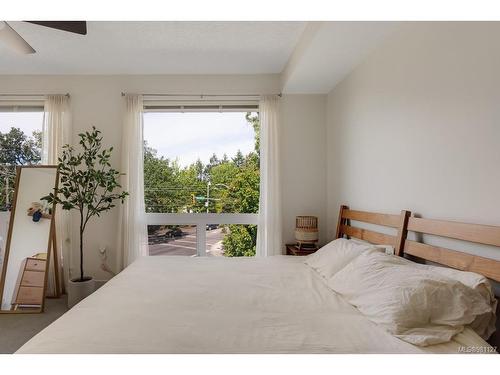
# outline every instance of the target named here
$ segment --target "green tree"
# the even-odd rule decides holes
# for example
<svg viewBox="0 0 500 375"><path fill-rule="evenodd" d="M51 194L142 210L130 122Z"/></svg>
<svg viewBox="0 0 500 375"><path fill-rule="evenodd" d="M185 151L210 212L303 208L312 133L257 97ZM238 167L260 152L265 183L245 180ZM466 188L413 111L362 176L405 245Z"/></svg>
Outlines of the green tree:
<svg viewBox="0 0 500 375"><path fill-rule="evenodd" d="M203 172L204 167L201 161L199 160L195 163L191 164L191 165L180 170L177 181L178 183L179 191L183 198L183 202L179 202L178 212L191 212L196 213L205 212L205 201L197 199L195 197L201 197L206 195L206 179Z"/></svg>
<svg viewBox="0 0 500 375"><path fill-rule="evenodd" d="M77 210L80 216L79 231L80 265L80 278L73 281L85 281L92 278L84 276L83 262L84 252L84 233L89 220L95 216L100 217L102 213L110 210L115 207L117 201L123 204L128 192L122 191L119 182L120 172L111 167L110 161L113 147L103 150L101 132L94 127L89 131L79 134L81 152L77 153L74 147L70 145L64 145L61 157L58 160L60 183L55 192L41 198L51 204L60 204L63 210Z"/></svg>
<svg viewBox="0 0 500 375"><path fill-rule="evenodd" d="M242 160L242 155L237 155L233 160L234 164L238 166L238 173L231 180L229 185L231 187L227 193L231 201L231 206L232 212L245 213L258 213L259 205L260 183L260 160L259 156L260 140L260 126L258 114L246 113L246 119L253 128L255 133L255 152L250 153ZM224 255L229 257L240 256L254 256L256 251L257 229L257 225L228 225L229 233L223 238L223 245Z"/></svg>
<svg viewBox="0 0 500 375"><path fill-rule="evenodd" d="M211 169L210 181L214 187L220 186L220 188L213 189L213 197L220 200L215 201L215 210L217 213L234 212L236 208L231 193L231 188L230 186L239 173L239 169L233 163L226 161Z"/></svg>
<svg viewBox="0 0 500 375"><path fill-rule="evenodd" d="M231 198L231 202L232 212L245 213L257 213L259 206L259 191L260 177L258 159L255 155L249 155L246 159L244 166L240 168L237 174L232 180L228 193ZM228 225L229 233L224 237L223 242L224 255L229 257L238 256L254 256L256 251L257 226L253 225Z"/></svg>
<svg viewBox="0 0 500 375"><path fill-rule="evenodd" d="M249 256L255 256L256 247L257 227L254 225L229 225L229 233L224 238L223 243L224 255L228 257Z"/></svg>
<svg viewBox="0 0 500 375"><path fill-rule="evenodd" d="M250 123L254 130L255 147L254 149L257 154L260 155L260 121L258 113L252 112L247 112L245 116L246 120Z"/></svg>
<svg viewBox="0 0 500 375"><path fill-rule="evenodd" d="M34 131L31 137L27 135L19 128L11 127L10 131L5 133L0 132L0 209L7 209L7 202L11 203L14 188L15 174L15 166L20 165L38 164L41 159L42 135L40 131Z"/></svg>
<svg viewBox="0 0 500 375"><path fill-rule="evenodd" d="M12 127L8 133L0 133L0 164L17 165L36 164L40 162L41 158L41 132L33 132L33 137L29 137L19 128Z"/></svg>
<svg viewBox="0 0 500 375"><path fill-rule="evenodd" d="M232 160L236 167L240 168L244 165L245 161L245 158L242 153L241 150L238 150L235 156L235 157L232 158Z"/></svg>
<svg viewBox="0 0 500 375"><path fill-rule="evenodd" d="M194 167L196 171L198 180L203 181L207 179L207 177L205 173L206 171L206 169L204 165L200 159L198 158L194 165Z"/></svg>
<svg viewBox="0 0 500 375"><path fill-rule="evenodd" d="M182 197L176 189L177 185L177 176L179 172L179 166L174 162L172 163L169 159L157 156L157 151L149 147L145 143L144 154L144 164L145 198L146 212L165 212L163 213L177 212L177 208Z"/></svg>

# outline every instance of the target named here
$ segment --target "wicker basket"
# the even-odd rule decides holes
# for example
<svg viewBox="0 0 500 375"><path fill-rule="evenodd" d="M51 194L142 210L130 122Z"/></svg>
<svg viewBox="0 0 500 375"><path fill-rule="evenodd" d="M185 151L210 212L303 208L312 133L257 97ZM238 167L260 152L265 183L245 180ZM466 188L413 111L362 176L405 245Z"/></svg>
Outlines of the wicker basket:
<svg viewBox="0 0 500 375"><path fill-rule="evenodd" d="M306 244L314 244L318 242L318 218L314 216L297 216L296 221L295 238L299 245Z"/></svg>

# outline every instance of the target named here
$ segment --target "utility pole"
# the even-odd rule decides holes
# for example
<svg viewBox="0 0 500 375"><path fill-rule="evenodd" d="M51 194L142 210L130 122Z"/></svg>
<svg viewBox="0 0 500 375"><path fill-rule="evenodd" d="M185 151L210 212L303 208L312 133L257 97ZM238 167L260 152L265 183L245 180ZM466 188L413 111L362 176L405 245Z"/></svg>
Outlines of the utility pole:
<svg viewBox="0 0 500 375"><path fill-rule="evenodd" d="M208 181L207 186L207 195L205 204L206 208L206 212L209 213L209 208L210 192L210 187L211 183L212 182Z"/></svg>

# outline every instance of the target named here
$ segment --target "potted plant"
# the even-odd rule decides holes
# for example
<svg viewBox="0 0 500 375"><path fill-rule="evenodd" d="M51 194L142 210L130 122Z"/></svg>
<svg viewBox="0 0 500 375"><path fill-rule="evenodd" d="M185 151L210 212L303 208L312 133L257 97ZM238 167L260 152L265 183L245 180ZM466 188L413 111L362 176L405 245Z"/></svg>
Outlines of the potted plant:
<svg viewBox="0 0 500 375"><path fill-rule="evenodd" d="M112 209L117 201L123 203L128 193L124 191L114 192L121 187L118 180L121 173L111 167L110 160L113 147L106 149L102 149L102 139L100 131L93 127L92 131L79 134L80 140L81 152L77 153L72 145L65 145L61 156L58 160L60 182L57 190L42 199L52 203L60 204L64 210L78 210L80 220L79 233L80 271L79 276L70 280L68 284L68 306L71 307L92 293L95 289L95 283L92 277L85 275L83 266L84 262L84 233L90 219Z"/></svg>

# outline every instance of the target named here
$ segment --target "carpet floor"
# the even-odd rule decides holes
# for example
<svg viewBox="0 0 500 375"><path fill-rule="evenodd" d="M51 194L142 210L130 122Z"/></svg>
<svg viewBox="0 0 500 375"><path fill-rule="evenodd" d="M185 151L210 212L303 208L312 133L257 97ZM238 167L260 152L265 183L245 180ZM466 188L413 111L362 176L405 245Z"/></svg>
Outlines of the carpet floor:
<svg viewBox="0 0 500 375"><path fill-rule="evenodd" d="M45 312L38 314L0 314L0 354L6 354L13 353L31 338L50 324L62 315L68 310L67 306L66 295L58 299L46 299Z"/></svg>

